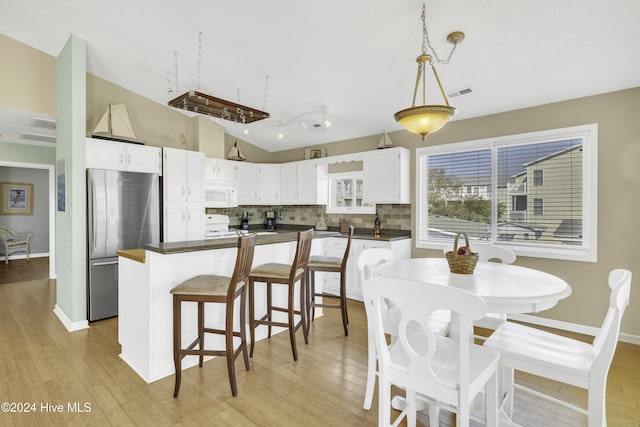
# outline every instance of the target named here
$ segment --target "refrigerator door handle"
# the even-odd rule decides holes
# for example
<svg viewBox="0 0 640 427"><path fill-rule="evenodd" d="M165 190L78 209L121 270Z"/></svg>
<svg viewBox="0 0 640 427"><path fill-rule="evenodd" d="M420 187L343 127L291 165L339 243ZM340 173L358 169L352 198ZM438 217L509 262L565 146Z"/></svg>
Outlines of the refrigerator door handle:
<svg viewBox="0 0 640 427"><path fill-rule="evenodd" d="M91 264L94 266L100 266L111 265L118 264L118 263L117 259L116 261L107 262L95 263Z"/></svg>
<svg viewBox="0 0 640 427"><path fill-rule="evenodd" d="M92 249L95 249L97 246L96 236L97 230L97 226L96 211L97 213L96 204L96 198L95 200L96 188L95 181L91 179L91 184L92 188L91 195L92 200L91 201L92 210L91 214L92 220Z"/></svg>

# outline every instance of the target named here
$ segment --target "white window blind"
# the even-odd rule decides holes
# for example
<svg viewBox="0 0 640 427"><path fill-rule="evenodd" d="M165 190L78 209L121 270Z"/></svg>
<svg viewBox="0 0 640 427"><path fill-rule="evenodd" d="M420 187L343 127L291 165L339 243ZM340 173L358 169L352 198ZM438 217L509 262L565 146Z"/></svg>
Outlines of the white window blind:
<svg viewBox="0 0 640 427"><path fill-rule="evenodd" d="M591 261L596 261L597 137L597 125L570 128L477 141L421 148L417 149L417 191L418 247L441 247L443 242L451 242L458 232L466 232L470 240L508 246L520 255Z"/></svg>

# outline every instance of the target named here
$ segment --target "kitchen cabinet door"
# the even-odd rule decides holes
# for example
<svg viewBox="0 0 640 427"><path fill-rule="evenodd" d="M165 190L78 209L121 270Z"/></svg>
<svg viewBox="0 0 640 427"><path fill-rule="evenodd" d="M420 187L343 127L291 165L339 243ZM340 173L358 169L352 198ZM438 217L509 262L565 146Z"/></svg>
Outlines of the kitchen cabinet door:
<svg viewBox="0 0 640 427"><path fill-rule="evenodd" d="M199 206L191 206L186 208L186 239L183 240L200 240L204 239L205 230L204 221L204 209Z"/></svg>
<svg viewBox="0 0 640 427"><path fill-rule="evenodd" d="M192 206L176 203L165 206L165 217L163 242L179 242L193 240L200 240L204 239L204 209L200 206Z"/></svg>
<svg viewBox="0 0 640 427"><path fill-rule="evenodd" d="M237 164L238 170L238 205L257 205L257 165L253 163L242 162Z"/></svg>
<svg viewBox="0 0 640 427"><path fill-rule="evenodd" d="M164 210L165 211L164 220L164 229L163 242L170 242L185 241L186 233L186 212L184 207L179 205L174 205L172 206L166 206Z"/></svg>
<svg viewBox="0 0 640 427"><path fill-rule="evenodd" d="M164 187L165 201L170 202L188 201L191 202L203 202L203 179L204 157L203 153L177 149L167 148L165 146L164 151L163 172L164 176L163 183Z"/></svg>
<svg viewBox="0 0 640 427"><path fill-rule="evenodd" d="M163 179L164 197L166 202L179 202L187 200L187 152L183 150L164 148L163 173Z"/></svg>
<svg viewBox="0 0 640 427"><path fill-rule="evenodd" d="M327 204L328 195L328 164L317 165L312 159L304 161L285 163L280 165L281 180L280 196L281 204L286 205L300 205Z"/></svg>
<svg viewBox="0 0 640 427"><path fill-rule="evenodd" d="M162 163L161 148L138 145L126 145L126 171L148 173L153 173L162 174Z"/></svg>
<svg viewBox="0 0 640 427"><path fill-rule="evenodd" d="M363 155L363 198L365 202L374 204L377 203L394 203L405 204L410 203L409 178L409 150L401 147L367 152Z"/></svg>
<svg viewBox="0 0 640 427"><path fill-rule="evenodd" d="M204 173L205 185L210 187L217 186L229 186L236 187L238 183L237 180L237 162L222 159L208 158L204 158Z"/></svg>
<svg viewBox="0 0 640 427"><path fill-rule="evenodd" d="M281 177L280 188L280 200L283 205L291 205L298 204L298 196L299 192L298 187L298 178L297 176L298 164L294 162L290 163L285 163L280 165L280 173Z"/></svg>
<svg viewBox="0 0 640 427"><path fill-rule="evenodd" d="M86 167L92 169L121 170L125 170L126 166L125 158L126 156L126 152L124 144L120 143L116 143L111 141L99 140L87 138L86 147Z"/></svg>
<svg viewBox="0 0 640 427"><path fill-rule="evenodd" d="M238 162L234 161L220 159L218 162L217 181L222 184L233 186L237 186L237 168Z"/></svg>
<svg viewBox="0 0 640 427"><path fill-rule="evenodd" d="M321 204L326 205L328 198L328 164L318 164L314 161L304 161L297 164L297 204Z"/></svg>
<svg viewBox="0 0 640 427"><path fill-rule="evenodd" d="M203 189L204 191L203 181L204 154L199 152L187 151L186 156L186 173L187 201L192 202L203 202L204 198Z"/></svg>
<svg viewBox="0 0 640 427"><path fill-rule="evenodd" d="M153 173L162 174L162 167L161 148L112 141L87 138L86 151L86 167L89 168L149 173Z"/></svg>
<svg viewBox="0 0 640 427"><path fill-rule="evenodd" d="M280 164L259 164L257 168L257 195L258 193L257 203L261 205L272 205L280 203Z"/></svg>

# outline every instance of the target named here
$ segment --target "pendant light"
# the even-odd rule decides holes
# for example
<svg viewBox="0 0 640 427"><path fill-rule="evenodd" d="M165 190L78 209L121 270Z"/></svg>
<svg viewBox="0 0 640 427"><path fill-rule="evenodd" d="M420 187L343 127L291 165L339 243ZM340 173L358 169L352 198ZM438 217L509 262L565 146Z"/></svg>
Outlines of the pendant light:
<svg viewBox="0 0 640 427"><path fill-rule="evenodd" d="M423 25L422 53L417 58L418 68L413 98L413 102L410 108L404 109L395 113L394 118L408 131L422 136L422 140L426 140L426 136L441 129L456 113L456 109L450 106L437 73L433 64L434 57L440 63L447 64L449 61L458 44L464 39L464 33L457 31L450 33L447 37L447 41L454 45L447 59L443 61L439 59L435 51L430 43L426 23L426 4L423 4L421 17ZM426 69L427 63L433 72L441 94L446 105L427 105L426 100ZM416 105L416 100L419 88L422 81L422 105ZM427 45L431 50L433 55L427 54Z"/></svg>

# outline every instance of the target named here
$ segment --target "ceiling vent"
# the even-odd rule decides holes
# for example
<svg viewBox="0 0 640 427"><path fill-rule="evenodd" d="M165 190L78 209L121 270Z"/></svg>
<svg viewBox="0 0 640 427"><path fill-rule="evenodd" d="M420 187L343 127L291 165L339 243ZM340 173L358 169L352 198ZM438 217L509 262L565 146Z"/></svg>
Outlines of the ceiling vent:
<svg viewBox="0 0 640 427"><path fill-rule="evenodd" d="M27 124L26 126L30 127L46 129L51 130L56 130L56 120L54 119L50 119L38 117L33 117Z"/></svg>
<svg viewBox="0 0 640 427"><path fill-rule="evenodd" d="M20 133L20 139L36 141L55 143L56 142L56 138L55 136L39 134L31 133Z"/></svg>
<svg viewBox="0 0 640 427"><path fill-rule="evenodd" d="M447 93L447 97L450 98L458 97L459 96L471 94L473 92L471 87L467 87L460 89Z"/></svg>

